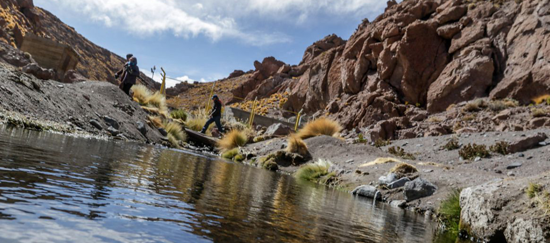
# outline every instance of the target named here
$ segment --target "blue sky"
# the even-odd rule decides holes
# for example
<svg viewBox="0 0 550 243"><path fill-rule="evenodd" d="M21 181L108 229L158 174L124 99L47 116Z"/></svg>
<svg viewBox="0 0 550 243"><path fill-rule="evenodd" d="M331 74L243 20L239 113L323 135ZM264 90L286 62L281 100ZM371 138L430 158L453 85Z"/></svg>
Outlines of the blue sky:
<svg viewBox="0 0 550 243"><path fill-rule="evenodd" d="M143 72L150 75L150 67L164 67L170 77L181 80L213 81L227 76L235 69L248 70L253 69L253 62L271 55L288 64L298 64L307 46L329 34L334 33L347 40L363 18L372 20L383 11L387 1L375 0L173 0L34 0L35 4L51 12L91 41L121 56L131 53L138 57L139 65ZM168 86L176 85L177 81L169 81Z"/></svg>

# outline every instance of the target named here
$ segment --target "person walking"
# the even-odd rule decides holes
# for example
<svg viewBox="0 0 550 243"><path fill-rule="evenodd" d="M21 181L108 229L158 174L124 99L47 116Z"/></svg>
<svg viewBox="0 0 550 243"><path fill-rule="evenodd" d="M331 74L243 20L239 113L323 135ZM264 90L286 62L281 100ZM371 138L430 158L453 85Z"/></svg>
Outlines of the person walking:
<svg viewBox="0 0 550 243"><path fill-rule="evenodd" d="M122 78L121 88L129 97L130 95L130 91L133 85L136 84L136 79L139 77L140 73L139 68L137 65L137 58L135 57L131 57L128 63L125 65Z"/></svg>
<svg viewBox="0 0 550 243"><path fill-rule="evenodd" d="M212 99L214 104L214 105L211 111L209 119L204 126L200 132L204 134L210 125L215 122L218 129L220 133L225 133L224 129L221 123L221 117L222 103L217 95L213 95Z"/></svg>

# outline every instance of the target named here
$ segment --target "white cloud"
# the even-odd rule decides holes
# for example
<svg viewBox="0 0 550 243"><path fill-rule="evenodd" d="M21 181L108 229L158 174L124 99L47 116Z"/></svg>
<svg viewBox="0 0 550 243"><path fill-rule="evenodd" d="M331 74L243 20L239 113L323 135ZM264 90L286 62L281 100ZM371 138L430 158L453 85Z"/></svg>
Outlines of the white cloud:
<svg viewBox="0 0 550 243"><path fill-rule="evenodd" d="M203 35L214 41L224 38L237 39L250 45L265 45L291 42L290 37L283 33L273 31L268 28L256 29L247 29L242 26L252 27L255 20L262 19L267 19L271 21L284 21L297 24L304 23L317 18L340 18L350 16L371 16L382 11L385 6L385 1L375 0L226 0L222 1L216 0L106 0L50 0L82 15L82 16L102 23L110 27L124 28L127 32L139 35L152 35L171 31L176 36L191 38ZM38 3L47 0L37 0Z"/></svg>

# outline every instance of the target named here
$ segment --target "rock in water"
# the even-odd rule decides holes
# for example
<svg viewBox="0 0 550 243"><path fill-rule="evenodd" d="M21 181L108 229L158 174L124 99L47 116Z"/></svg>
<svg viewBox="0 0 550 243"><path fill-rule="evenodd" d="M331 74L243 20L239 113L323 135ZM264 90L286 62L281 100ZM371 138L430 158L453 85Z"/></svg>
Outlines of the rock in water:
<svg viewBox="0 0 550 243"><path fill-rule="evenodd" d="M376 197L376 200L380 200L381 199L381 195L377 189L376 188L376 187L368 185L363 185L354 189L352 192L353 195L357 195L373 199Z"/></svg>
<svg viewBox="0 0 550 243"><path fill-rule="evenodd" d="M433 194L437 189L437 187L431 183L421 178L418 178L414 180L406 183L405 186L404 193L405 199L406 201L410 201L429 196Z"/></svg>

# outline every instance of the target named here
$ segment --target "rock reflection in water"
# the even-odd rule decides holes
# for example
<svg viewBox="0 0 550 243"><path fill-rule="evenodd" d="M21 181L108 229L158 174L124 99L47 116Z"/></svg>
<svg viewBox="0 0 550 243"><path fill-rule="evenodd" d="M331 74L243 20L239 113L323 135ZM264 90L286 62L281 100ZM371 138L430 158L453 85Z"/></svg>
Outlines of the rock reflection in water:
<svg viewBox="0 0 550 243"><path fill-rule="evenodd" d="M297 181L291 176L282 175L244 165L215 160L191 153L132 144L83 139L50 134L3 128L0 132L0 241L96 241L185 242L210 241L221 242L431 242L433 225L422 217L380 204L373 207L371 202L361 199L355 199L348 194Z"/></svg>

